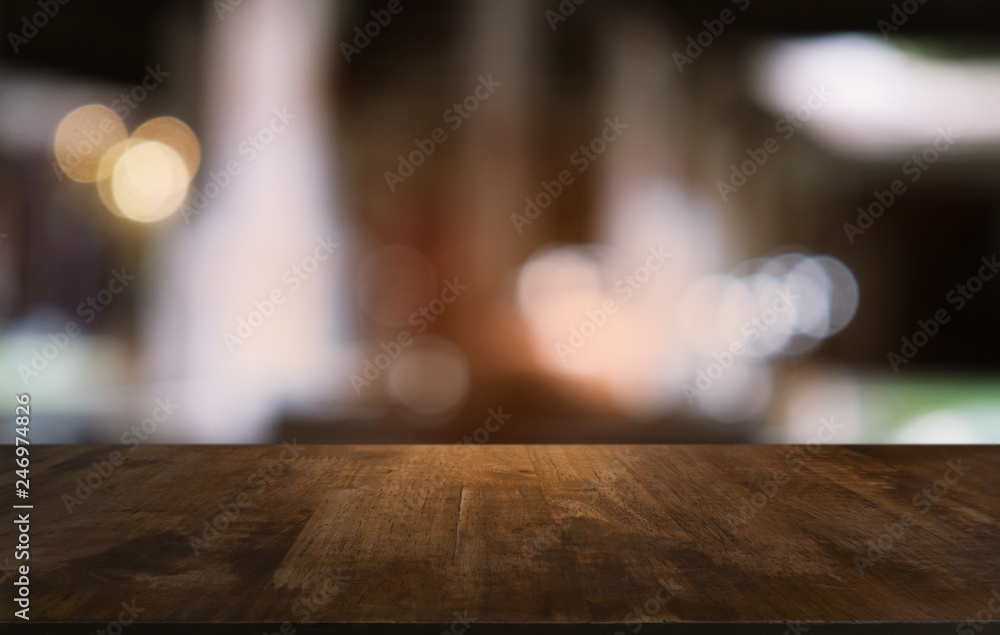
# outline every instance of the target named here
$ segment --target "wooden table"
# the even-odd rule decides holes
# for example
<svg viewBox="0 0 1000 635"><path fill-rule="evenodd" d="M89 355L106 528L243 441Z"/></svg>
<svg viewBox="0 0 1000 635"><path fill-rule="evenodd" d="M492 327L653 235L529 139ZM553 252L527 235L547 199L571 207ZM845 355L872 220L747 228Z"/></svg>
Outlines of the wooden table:
<svg viewBox="0 0 1000 635"><path fill-rule="evenodd" d="M12 571L6 577L0 631L144 633L489 633L721 633L1000 633L1000 448L987 446L406 446L286 446L33 446L30 500L30 626L13 618ZM0 526L0 558L11 555L18 534L7 510ZM13 449L1 450L3 492L14 492Z"/></svg>

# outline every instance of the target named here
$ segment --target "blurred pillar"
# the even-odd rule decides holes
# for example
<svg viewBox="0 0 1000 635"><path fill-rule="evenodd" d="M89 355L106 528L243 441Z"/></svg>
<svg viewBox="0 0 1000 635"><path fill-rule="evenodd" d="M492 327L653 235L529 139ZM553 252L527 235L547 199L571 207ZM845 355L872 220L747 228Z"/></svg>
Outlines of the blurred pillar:
<svg viewBox="0 0 1000 635"><path fill-rule="evenodd" d="M521 202L531 188L528 182L530 120L528 90L537 67L532 35L544 21L539 6L526 0L498 2L477 0L462 5L467 19L462 29L460 75L471 92L480 76L501 83L478 111L472 115L461 136L458 165L453 170L456 195L453 221L448 230L456 255L454 271L470 280L470 301L457 306L462 332L457 334L476 371L490 373L517 363L527 351L510 346L515 330L510 310L508 282L517 269L525 238L514 230L509 216L524 207Z"/></svg>
<svg viewBox="0 0 1000 635"><path fill-rule="evenodd" d="M671 59L676 43L657 15L644 20L633 15L624 18L610 11L602 47L605 116L628 127L597 160L603 181L596 239L611 245L616 277L630 274L645 262L651 248L662 246L672 258L622 306L616 358L607 364L607 378L624 405L630 410L654 412L681 402L681 385L693 365L679 325L679 302L685 290L696 279L718 268L721 262L721 220L711 204L696 190L693 147L702 141L690 133L697 121L691 93ZM605 124L595 122L596 133Z"/></svg>
<svg viewBox="0 0 1000 635"><path fill-rule="evenodd" d="M152 274L158 277L145 319L145 342L150 374L157 380L175 380L184 397L179 415L185 440L250 442L269 439L266 427L285 404L325 395L337 377L345 376L339 344L346 338L347 320L344 266L350 242L335 204L328 95L334 18L332 5L321 1L251 0L219 16L212 7L207 12L203 134L204 161L198 192L209 200L207 206L166 240Z"/></svg>

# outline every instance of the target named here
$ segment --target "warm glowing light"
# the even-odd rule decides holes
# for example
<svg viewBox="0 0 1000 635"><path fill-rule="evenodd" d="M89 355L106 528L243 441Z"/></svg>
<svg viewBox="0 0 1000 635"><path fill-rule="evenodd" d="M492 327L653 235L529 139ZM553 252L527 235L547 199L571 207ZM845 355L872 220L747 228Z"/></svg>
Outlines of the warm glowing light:
<svg viewBox="0 0 1000 635"><path fill-rule="evenodd" d="M718 421L734 422L757 416L768 408L773 390L773 357L804 354L849 324L858 307L858 286L851 271L836 258L790 253L744 261L728 272L703 275L686 284L670 266L642 278L636 274L635 252L624 253L591 245L572 245L544 249L523 264L517 278L516 299L540 362L556 372L573 378L601 381L616 401L633 413L674 406L683 395L696 410Z"/></svg>
<svg viewBox="0 0 1000 635"><path fill-rule="evenodd" d="M517 301L520 310L526 314L531 314L555 296L564 295L586 295L595 298L600 295L602 287L602 270L591 254L581 247L559 247L545 250L534 256L522 267L517 284Z"/></svg>
<svg viewBox="0 0 1000 635"><path fill-rule="evenodd" d="M130 219L141 222L151 222L159 220L174 212L184 200L191 177L183 159L171 146L155 141L141 141L126 148L114 165L111 180L111 190L115 204L122 215Z"/></svg>
<svg viewBox="0 0 1000 635"><path fill-rule="evenodd" d="M124 123L111 109L101 105L92 104L78 108L69 113L57 127L54 144L55 156L59 166L70 179L80 182L95 182L98 178L98 172L101 161L107 151L127 138L127 133Z"/></svg>
<svg viewBox="0 0 1000 635"><path fill-rule="evenodd" d="M463 351L449 340L434 336L425 336L416 339L405 352L388 369L388 387L393 397L403 405L420 414L443 414L458 407L464 398L469 384L469 366Z"/></svg>
<svg viewBox="0 0 1000 635"><path fill-rule="evenodd" d="M524 264L518 276L516 288L517 306L531 331L534 347L541 360L555 370L573 375L588 376L600 372L600 362L594 355L594 346L587 346L584 354L569 353L565 346L570 345L570 338L580 337L574 334L588 318L587 312L599 308L606 297L603 291L605 271L591 248L579 246L565 246L545 249Z"/></svg>
<svg viewBox="0 0 1000 635"><path fill-rule="evenodd" d="M106 152L99 163L96 175L96 185L100 199L109 210L117 216L124 217L125 215L120 209L115 201L112 187L114 168L118 161L128 148L137 143L131 139L127 139L116 144Z"/></svg>
<svg viewBox="0 0 1000 635"><path fill-rule="evenodd" d="M180 155L188 169L188 173L193 177L197 172L200 162L201 154L199 142L193 131L184 123L173 117L159 117L150 120L139 126L132 134L132 138L136 140L143 140L158 141L170 146Z"/></svg>

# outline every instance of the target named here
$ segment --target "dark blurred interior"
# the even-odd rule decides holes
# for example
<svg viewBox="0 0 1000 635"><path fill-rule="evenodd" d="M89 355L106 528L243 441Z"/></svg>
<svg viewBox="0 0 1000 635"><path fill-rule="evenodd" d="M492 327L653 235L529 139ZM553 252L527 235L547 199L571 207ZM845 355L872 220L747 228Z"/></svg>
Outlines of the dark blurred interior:
<svg viewBox="0 0 1000 635"><path fill-rule="evenodd" d="M515 1L225 2L151 1L59 4L24 0L0 2L0 349L4 387L33 394L36 442L117 442L137 426L151 442L475 443L960 442L1000 442L1000 281L991 281L1000 233L999 7L981 1L884 3ZM96 103L119 118L131 137L111 141L86 129Z"/></svg>

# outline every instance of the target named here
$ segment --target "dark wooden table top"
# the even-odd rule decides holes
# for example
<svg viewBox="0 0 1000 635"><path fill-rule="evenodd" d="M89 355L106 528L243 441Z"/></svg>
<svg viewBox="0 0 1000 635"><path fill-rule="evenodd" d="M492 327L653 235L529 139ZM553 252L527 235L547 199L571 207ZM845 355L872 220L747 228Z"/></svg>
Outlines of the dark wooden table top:
<svg viewBox="0 0 1000 635"><path fill-rule="evenodd" d="M32 446L30 531L31 625L54 621L38 632L176 632L163 623L190 622L185 631L260 633L318 623L334 624L329 632L502 632L633 633L639 626L651 633L998 632L1000 616L1000 448L991 446L308 446ZM7 506L0 529L3 587L11 589L17 534ZM2 491L14 491L13 447L0 450ZM0 630L24 628L5 590Z"/></svg>

